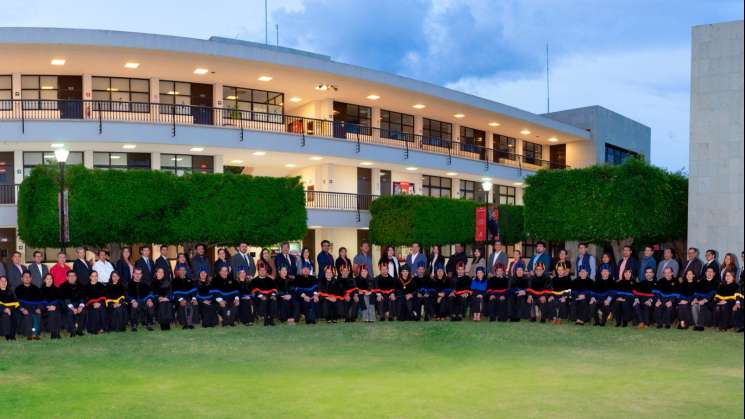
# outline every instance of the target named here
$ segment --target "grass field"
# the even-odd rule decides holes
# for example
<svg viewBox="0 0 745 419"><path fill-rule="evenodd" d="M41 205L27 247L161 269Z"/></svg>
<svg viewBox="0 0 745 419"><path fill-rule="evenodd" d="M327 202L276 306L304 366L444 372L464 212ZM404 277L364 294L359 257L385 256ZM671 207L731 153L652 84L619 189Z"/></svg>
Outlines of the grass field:
<svg viewBox="0 0 745 419"><path fill-rule="evenodd" d="M266 328L262 327L160 332L141 332L36 342L0 342L0 411L3 417L296 417L353 418L376 417L415 418L579 417L743 417L743 335L734 333L645 330L527 324L460 323L423 323L347 324Z"/></svg>

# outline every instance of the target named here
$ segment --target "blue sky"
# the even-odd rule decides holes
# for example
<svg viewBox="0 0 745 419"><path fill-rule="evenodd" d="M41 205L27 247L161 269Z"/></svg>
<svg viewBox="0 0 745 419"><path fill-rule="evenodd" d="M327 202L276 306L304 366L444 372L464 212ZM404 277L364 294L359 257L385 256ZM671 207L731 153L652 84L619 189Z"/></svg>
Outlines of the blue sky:
<svg viewBox="0 0 745 419"><path fill-rule="evenodd" d="M537 113L546 112L545 77L545 45L549 42L551 53L551 110L599 104L637 120L652 128L652 162L675 171L688 166L688 126L690 71L690 30L693 25L743 19L743 1L578 0L574 1L530 0L269 0L270 41L275 42L274 24L279 24L279 45L326 54L336 60L387 71L462 90ZM112 1L4 0L0 26L45 26L125 30L205 38L214 35L264 42L264 0L163 1L143 0Z"/></svg>

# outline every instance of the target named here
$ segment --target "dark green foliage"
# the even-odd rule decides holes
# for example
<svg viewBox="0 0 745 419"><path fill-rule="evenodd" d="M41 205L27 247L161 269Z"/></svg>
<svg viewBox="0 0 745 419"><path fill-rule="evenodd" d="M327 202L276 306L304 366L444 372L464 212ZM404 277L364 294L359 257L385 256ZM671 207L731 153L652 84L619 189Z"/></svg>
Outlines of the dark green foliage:
<svg viewBox="0 0 745 419"><path fill-rule="evenodd" d="M264 245L303 237L306 231L306 213L302 188L297 178L254 177L231 174L198 174L179 177L162 171L116 171L88 170L80 165L66 169L66 182L69 192L70 245L86 245L99 246L114 242L123 243L180 243L188 241L198 241L213 244L235 244L242 240L257 245ZM40 166L21 184L19 202L19 235L26 244L33 247L50 247L58 245L59 232L57 202L58 170Z"/></svg>
<svg viewBox="0 0 745 419"><path fill-rule="evenodd" d="M500 239L504 245L512 245L520 242L525 239L524 220L524 207L517 205L499 205L499 225Z"/></svg>
<svg viewBox="0 0 745 419"><path fill-rule="evenodd" d="M686 237L687 179L679 174L672 174L638 159L627 159L624 164L617 166L596 166L580 169L549 171L540 171L526 180L527 186L524 196L526 233L531 237L553 241L578 240L594 242L613 241L630 239L658 241Z"/></svg>

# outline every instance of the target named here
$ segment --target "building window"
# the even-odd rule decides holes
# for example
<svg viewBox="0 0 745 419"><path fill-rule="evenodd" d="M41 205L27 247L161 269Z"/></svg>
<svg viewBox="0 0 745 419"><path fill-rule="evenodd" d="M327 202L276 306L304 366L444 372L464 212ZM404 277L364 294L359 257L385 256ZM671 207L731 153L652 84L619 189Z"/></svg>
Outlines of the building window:
<svg viewBox="0 0 745 419"><path fill-rule="evenodd" d="M8 75L0 75L0 110L8 110L12 109L12 76Z"/></svg>
<svg viewBox="0 0 745 419"><path fill-rule="evenodd" d="M346 132L361 133L361 134L370 135L371 129L372 108L364 106L339 102L334 102L333 106L334 122L338 124L340 123L346 127Z"/></svg>
<svg viewBox="0 0 745 419"><path fill-rule="evenodd" d="M223 86L223 104L224 108L230 111L230 118L237 119L236 116L240 115L240 119L276 122L281 123L284 110L284 97L283 93L230 86Z"/></svg>
<svg viewBox="0 0 745 419"><path fill-rule="evenodd" d="M636 157L639 154L629 150L628 150L606 143L605 148L605 163L613 165L619 165L623 163L628 157L632 156Z"/></svg>
<svg viewBox="0 0 745 419"><path fill-rule="evenodd" d="M511 205L516 205L516 189L515 187L500 185L494 185L493 189L495 193L493 199L494 197L494 203L498 205L506 204Z"/></svg>
<svg viewBox="0 0 745 419"><path fill-rule="evenodd" d="M23 152L23 158L24 176L28 176L33 168L39 165L50 165L57 164L57 162L53 151L49 151L47 152ZM83 152L70 151L66 165L74 165L83 164Z"/></svg>
<svg viewBox="0 0 745 419"><path fill-rule="evenodd" d="M161 154L161 170L170 172L180 176L189 173L213 173L214 167L214 157L212 156L180 155L181 154Z"/></svg>
<svg viewBox="0 0 745 419"><path fill-rule="evenodd" d="M191 83L186 82L166 81L159 81L160 101L160 113L169 114L174 113L178 115L191 115L191 111L190 107L191 103ZM176 105L175 107L168 105Z"/></svg>
<svg viewBox="0 0 745 419"><path fill-rule="evenodd" d="M488 194L483 190L480 183L474 181L464 180L460 180L460 197L465 199L474 200L480 202L487 202L487 198Z"/></svg>
<svg viewBox="0 0 745 419"><path fill-rule="evenodd" d="M21 80L21 84L23 104L23 109L34 110L44 109L51 110L57 110L58 86L58 76L42 76L36 75L28 76L24 75Z"/></svg>
<svg viewBox="0 0 745 419"><path fill-rule="evenodd" d="M485 132L483 131L464 126L460 126L460 134L461 150L464 151L476 153L482 153L485 147Z"/></svg>
<svg viewBox="0 0 745 419"><path fill-rule="evenodd" d="M93 163L95 168L106 169L118 169L125 170L134 169L147 170L151 169L151 155L148 153L131 153L109 152L93 152Z"/></svg>
<svg viewBox="0 0 745 419"><path fill-rule="evenodd" d="M381 110L381 125L380 123L381 136L385 138L398 139L403 139L407 141L412 141L414 132L414 116L412 115L385 110Z"/></svg>
<svg viewBox="0 0 745 419"><path fill-rule="evenodd" d="M423 142L424 144L442 147L449 147L452 140L452 124L435 120L424 118L423 121Z"/></svg>
<svg viewBox="0 0 745 419"><path fill-rule="evenodd" d="M109 111L134 112L141 112L146 113L150 111L149 104L149 79L105 77L94 76L92 79L92 88L93 100L102 102L94 104L97 109Z"/></svg>
<svg viewBox="0 0 745 419"><path fill-rule="evenodd" d="M496 157L495 160L499 162L499 159L508 160L516 160L516 148L517 142L516 138L513 138L498 134L494 134L493 138L495 146L494 145Z"/></svg>
<svg viewBox="0 0 745 419"><path fill-rule="evenodd" d="M526 163L540 165L542 161L543 151L543 146L535 143L524 141L523 144L523 153Z"/></svg>
<svg viewBox="0 0 745 419"><path fill-rule="evenodd" d="M452 195L452 179L443 177L424 175L423 180L422 191L423 195L438 197L446 197L450 198Z"/></svg>

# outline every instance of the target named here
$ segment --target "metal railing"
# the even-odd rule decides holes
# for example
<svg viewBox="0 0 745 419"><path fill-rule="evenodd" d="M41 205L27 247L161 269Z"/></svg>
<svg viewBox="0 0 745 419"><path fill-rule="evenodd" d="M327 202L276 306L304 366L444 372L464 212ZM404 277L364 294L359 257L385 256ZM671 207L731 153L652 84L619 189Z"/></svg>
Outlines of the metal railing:
<svg viewBox="0 0 745 419"><path fill-rule="evenodd" d="M233 108L218 108L175 104L85 100L0 100L0 120L19 121L24 133L26 121L39 120L87 120L97 124L99 133L103 132L107 122L137 122L170 125L172 137L176 135L178 127L186 125L205 125L236 129L243 141L246 130L287 133L301 137L300 145L305 147L305 136L314 136L331 138L355 144L357 153L361 151L361 144L376 144L402 149L403 159L408 159L410 151L421 151L446 156L449 164L453 156L483 162L487 170L491 163L533 170L541 168L554 169L567 168L564 164L477 145L466 139L453 140L341 122L281 114L257 112Z"/></svg>
<svg viewBox="0 0 745 419"><path fill-rule="evenodd" d="M305 192L306 208L313 209L326 209L352 211L369 210L372 201L379 197L378 195L360 194L351 193L333 192L306 190Z"/></svg>
<svg viewBox="0 0 745 419"><path fill-rule="evenodd" d="M0 184L0 205L12 205L16 204L17 196L19 185L9 184Z"/></svg>

